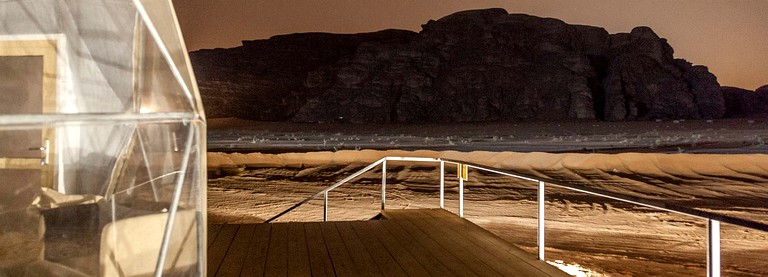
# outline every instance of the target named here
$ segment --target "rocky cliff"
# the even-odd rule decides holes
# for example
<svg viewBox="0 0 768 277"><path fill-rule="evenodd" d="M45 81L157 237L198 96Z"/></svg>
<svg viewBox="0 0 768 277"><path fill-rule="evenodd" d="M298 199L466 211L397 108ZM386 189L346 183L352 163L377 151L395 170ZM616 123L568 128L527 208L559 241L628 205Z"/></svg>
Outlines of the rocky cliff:
<svg viewBox="0 0 768 277"><path fill-rule="evenodd" d="M761 87L754 91L732 87L722 87L721 91L725 101L726 109L724 116L728 118L751 117L765 116L768 115L768 85Z"/></svg>
<svg viewBox="0 0 768 277"><path fill-rule="evenodd" d="M244 41L243 46L229 49L202 50L190 53L209 117L235 117L258 120L316 122L341 120L351 122L419 122L492 121L526 119L591 119L620 120L721 118L727 110L716 77L703 66L695 66L685 60L673 58L673 48L648 27L637 27L629 33L610 34L602 28L567 24L560 20L508 13L503 8L459 12L425 24L421 33L393 30L351 35L312 33L276 36L266 40Z"/></svg>

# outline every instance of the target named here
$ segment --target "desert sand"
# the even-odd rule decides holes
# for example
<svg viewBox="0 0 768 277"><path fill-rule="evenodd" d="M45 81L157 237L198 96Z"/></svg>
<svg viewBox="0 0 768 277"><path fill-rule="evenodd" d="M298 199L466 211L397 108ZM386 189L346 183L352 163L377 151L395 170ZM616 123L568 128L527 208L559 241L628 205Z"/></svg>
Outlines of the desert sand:
<svg viewBox="0 0 768 277"><path fill-rule="evenodd" d="M692 208L768 224L768 154L690 154L699 152L720 153L743 153L766 148L761 142L764 133L763 122L744 122L726 125L705 122L650 122L645 125L669 124L670 129L649 133L641 125L634 131L617 127L558 137L556 125L542 125L541 133L531 130L519 133L510 145L528 137L532 149L562 147L564 153L489 151L471 151L485 146L469 146L461 151L434 148L430 150L356 150L318 151L307 149L301 153L234 153L211 152L208 156L209 177L208 210L210 223L257 223L274 215L384 156L412 156L454 159L507 170L546 180L554 180ZM706 221L698 218L666 212L548 186L546 202L547 260L580 265L594 274L621 276L668 275L677 276L704 276L706 263ZM536 183L470 170L470 178L465 187L465 214L468 219L531 252L536 250ZM387 208L433 208L439 205L439 169L433 164L426 164L390 161L388 166ZM768 233L728 224L722 224L723 273L727 276L762 276L768 274ZM329 220L365 220L376 216L380 206L381 170L377 168L329 193ZM261 125L250 129L239 126L222 126L213 121L209 145L213 150L228 143L216 138L216 133L231 137L271 135L301 133L317 138L344 137L372 137L395 136L398 127L354 131L337 135L341 130L300 130L289 124ZM651 141L650 134L691 142L689 136L719 137L706 147L691 146L681 151L663 143L653 146L641 146L649 152L674 152L601 154L621 152L615 144L624 140ZM278 221L322 221L322 199L316 199L281 217ZM455 168L448 167L446 174L446 209L456 212L458 195ZM580 136L589 140L603 136L617 138L605 140L614 143L594 151L582 150L602 143L563 143ZM402 135L420 140L438 131L423 127ZM490 131L489 137L508 135L500 127L476 126ZM471 126L454 130L469 137L478 130ZM288 149L300 149L295 138L289 145ZM573 131L577 123L560 129ZM753 141L737 141L752 136ZM280 152L273 148L262 152ZM567 151L576 147L583 151ZM422 143L419 147L431 148Z"/></svg>
<svg viewBox="0 0 768 277"><path fill-rule="evenodd" d="M768 154L768 147L765 142L768 137L768 118L741 119L644 121L614 122L581 120L538 122L534 121L438 124L347 124L333 123L317 124L250 121L231 118L209 120L208 149L215 152L251 152L274 153L371 149L384 150L436 150L516 152L621 153L631 152L670 153L761 153Z"/></svg>

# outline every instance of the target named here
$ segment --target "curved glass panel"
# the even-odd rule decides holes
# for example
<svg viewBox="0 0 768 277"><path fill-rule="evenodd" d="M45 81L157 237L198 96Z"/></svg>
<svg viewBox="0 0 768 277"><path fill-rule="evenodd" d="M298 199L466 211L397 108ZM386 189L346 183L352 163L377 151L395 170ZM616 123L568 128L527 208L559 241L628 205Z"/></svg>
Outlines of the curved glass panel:
<svg viewBox="0 0 768 277"><path fill-rule="evenodd" d="M0 276L147 276L159 273L172 276L204 275L205 257L205 120L179 28L170 1L92 0L26 0L0 2L0 145Z"/></svg>

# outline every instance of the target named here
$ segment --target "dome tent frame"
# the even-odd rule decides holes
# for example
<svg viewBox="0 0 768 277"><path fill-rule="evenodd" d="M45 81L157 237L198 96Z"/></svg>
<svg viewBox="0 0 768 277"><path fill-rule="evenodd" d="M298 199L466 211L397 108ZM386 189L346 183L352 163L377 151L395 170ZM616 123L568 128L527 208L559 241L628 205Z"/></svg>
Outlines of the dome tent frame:
<svg viewBox="0 0 768 277"><path fill-rule="evenodd" d="M0 98L13 100L0 106L0 139L8 143L0 143L0 179L5 183L0 191L0 247L20 251L0 251L0 274L32 276L55 272L75 276L203 275L205 271L206 210L205 205L205 118L199 94L172 4L170 0L21 0L0 2L0 82Z"/></svg>

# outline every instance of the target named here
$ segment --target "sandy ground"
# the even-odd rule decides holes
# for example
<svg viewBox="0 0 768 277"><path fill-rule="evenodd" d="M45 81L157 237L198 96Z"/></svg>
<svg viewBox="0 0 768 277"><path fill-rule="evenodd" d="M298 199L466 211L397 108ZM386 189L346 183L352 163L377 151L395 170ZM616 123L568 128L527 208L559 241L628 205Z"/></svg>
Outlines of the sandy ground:
<svg viewBox="0 0 768 277"><path fill-rule="evenodd" d="M223 152L269 152L274 153L373 149L487 151L608 153L641 152L670 153L768 153L765 141L768 137L768 119L689 120L620 122L580 121L495 123L413 124L384 125L376 124L317 124L283 123L249 121L229 118L225 119L213 119L208 122L208 151Z"/></svg>
<svg viewBox="0 0 768 277"><path fill-rule="evenodd" d="M674 204L768 224L768 155L755 154L739 155L630 153L618 154L562 154L556 152L574 152L765 153L766 122L741 120L708 122L704 121L654 122L624 124L587 122L603 127L583 132L584 122L573 123L470 125L456 127L420 126L357 126L350 129L344 124L304 127L299 124L258 123L235 120L214 120L209 131L209 150L279 152L292 150L299 153L266 154L209 153L209 223L256 223L270 217L384 156L418 156L450 158L501 168L545 179L567 180L571 183ZM548 186L546 203L547 233L547 260L578 264L596 274L615 276L706 276L706 220L618 202ZM536 184L498 175L471 171L465 190L465 213L467 218L531 252L536 251ZM439 206L438 169L434 165L390 162L387 177L387 208L433 208ZM723 271L725 276L768 276L768 233L727 224L722 224ZM380 207L381 172L378 168L329 193L329 220L367 220L377 215ZM322 221L322 199L316 199L281 217L279 221ZM458 187L454 168L446 172L446 209L457 211ZM387 149L386 145L400 149L462 150L466 151L346 151L342 149ZM333 152L310 152L325 149L330 142L344 147ZM372 139L374 148L354 143ZM531 153L500 152L499 149L512 150ZM382 145L378 139L397 143ZM656 130L646 131L650 125L659 126ZM533 151L549 151L557 154L537 153Z"/></svg>

